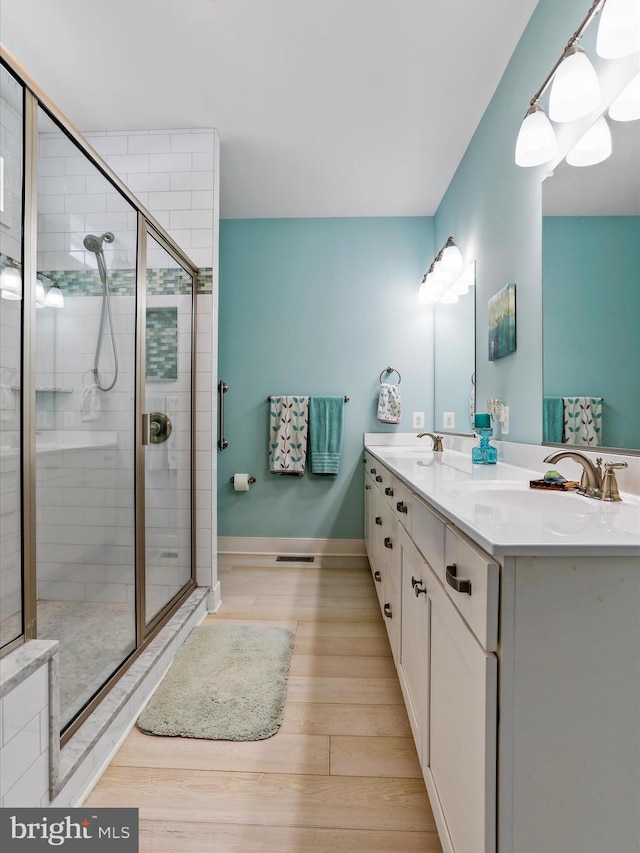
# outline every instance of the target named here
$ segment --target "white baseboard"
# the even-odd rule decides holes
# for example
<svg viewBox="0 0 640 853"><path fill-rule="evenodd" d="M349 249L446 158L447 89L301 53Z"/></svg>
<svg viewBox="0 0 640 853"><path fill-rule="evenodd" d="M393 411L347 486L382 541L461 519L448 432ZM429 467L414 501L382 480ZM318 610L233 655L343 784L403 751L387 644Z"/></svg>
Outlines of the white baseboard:
<svg viewBox="0 0 640 853"><path fill-rule="evenodd" d="M319 539L248 537L218 537L218 558L222 567L240 563L247 565L270 565L275 564L277 556L296 557L294 556L314 557L314 563L289 561L277 564L284 566L301 566L357 568L368 566L364 543L362 539Z"/></svg>

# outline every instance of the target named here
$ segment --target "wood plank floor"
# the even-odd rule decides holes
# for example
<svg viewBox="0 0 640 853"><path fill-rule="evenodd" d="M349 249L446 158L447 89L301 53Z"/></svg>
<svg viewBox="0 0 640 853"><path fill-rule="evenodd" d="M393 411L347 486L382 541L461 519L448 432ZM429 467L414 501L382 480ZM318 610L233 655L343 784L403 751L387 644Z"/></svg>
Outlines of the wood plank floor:
<svg viewBox="0 0 640 853"><path fill-rule="evenodd" d="M207 622L289 627L296 634L283 723L275 737L262 741L241 743L147 736L133 730L85 804L96 807L130 806L140 808L140 853L390 853L442 853L429 804L370 572L364 569L235 566L221 572L223 606Z"/></svg>

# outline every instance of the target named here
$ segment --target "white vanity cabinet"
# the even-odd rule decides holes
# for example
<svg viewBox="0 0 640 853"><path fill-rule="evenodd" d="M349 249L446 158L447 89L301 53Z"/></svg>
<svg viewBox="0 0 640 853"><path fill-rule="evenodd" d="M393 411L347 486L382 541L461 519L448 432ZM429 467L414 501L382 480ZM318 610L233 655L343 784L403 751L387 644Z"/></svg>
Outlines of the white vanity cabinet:
<svg viewBox="0 0 640 853"><path fill-rule="evenodd" d="M390 469L368 451L365 460L370 495L366 499L367 552L374 571L382 571L381 608L394 594L392 648L415 742L444 853L640 853L640 511L631 502L616 507L572 498L578 514L554 501L548 521L532 511L530 520L509 509L501 494L493 504L478 502L478 512L448 502L464 468L464 456L426 461L416 478L415 456L389 453ZM488 474L472 471L470 494ZM587 532L573 544L567 542L576 529ZM501 474L511 489L513 467ZM406 514L393 503L401 491ZM384 547L385 536L392 536L393 550Z"/></svg>

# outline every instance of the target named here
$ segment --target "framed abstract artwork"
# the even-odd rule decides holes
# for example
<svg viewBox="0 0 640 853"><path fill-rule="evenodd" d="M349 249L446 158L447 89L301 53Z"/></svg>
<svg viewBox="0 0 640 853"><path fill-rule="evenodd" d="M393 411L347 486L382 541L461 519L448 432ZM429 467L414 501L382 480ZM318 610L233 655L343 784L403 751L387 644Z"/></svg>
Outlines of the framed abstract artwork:
<svg viewBox="0 0 640 853"><path fill-rule="evenodd" d="M488 303L488 353L489 361L494 361L516 351L516 287L515 283L509 283L491 298Z"/></svg>

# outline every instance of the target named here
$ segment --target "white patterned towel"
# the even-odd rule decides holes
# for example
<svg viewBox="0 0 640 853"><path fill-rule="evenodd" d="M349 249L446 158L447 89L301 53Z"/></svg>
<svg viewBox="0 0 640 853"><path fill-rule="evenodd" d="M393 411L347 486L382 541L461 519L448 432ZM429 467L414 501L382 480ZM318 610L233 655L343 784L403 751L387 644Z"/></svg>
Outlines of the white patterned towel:
<svg viewBox="0 0 640 853"><path fill-rule="evenodd" d="M304 474L306 462L309 396L274 396L270 396L269 441L269 466L272 473L300 476Z"/></svg>
<svg viewBox="0 0 640 853"><path fill-rule="evenodd" d="M377 414L377 418L381 423L398 424L401 418L401 394L399 384L395 384L381 383L380 388Z"/></svg>
<svg viewBox="0 0 640 853"><path fill-rule="evenodd" d="M603 397L563 397L564 415L564 426L563 443L572 445L593 446L602 446L602 415Z"/></svg>

